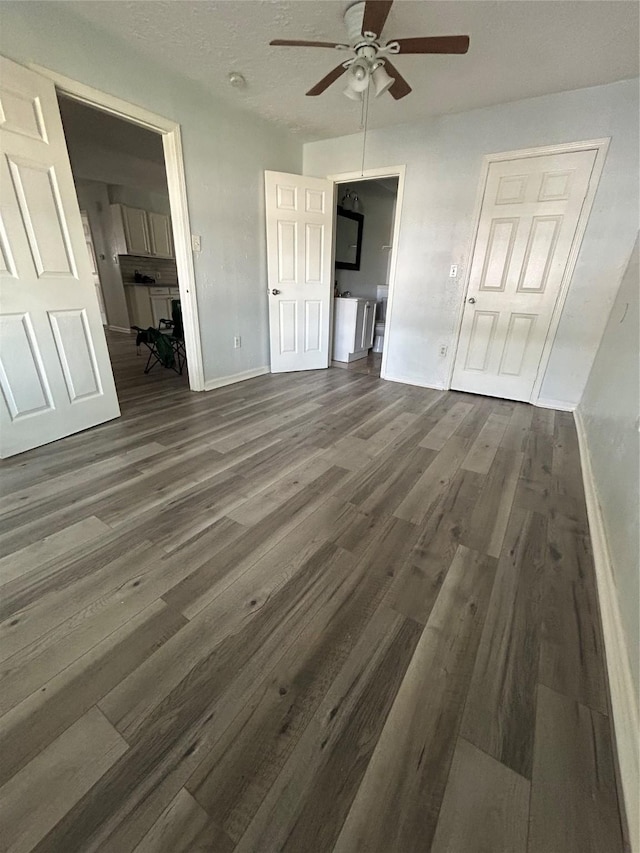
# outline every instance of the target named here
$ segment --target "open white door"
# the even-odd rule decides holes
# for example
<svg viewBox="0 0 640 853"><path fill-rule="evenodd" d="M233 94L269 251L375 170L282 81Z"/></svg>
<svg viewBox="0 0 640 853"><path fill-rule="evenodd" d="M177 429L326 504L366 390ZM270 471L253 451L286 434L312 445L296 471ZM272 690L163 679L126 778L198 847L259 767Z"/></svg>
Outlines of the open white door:
<svg viewBox="0 0 640 853"><path fill-rule="evenodd" d="M266 206L271 372L281 372L327 368L329 364L330 326L332 292L333 184L327 180L285 173L266 171L265 176L265 200Z"/></svg>
<svg viewBox="0 0 640 853"><path fill-rule="evenodd" d="M53 82L0 56L0 391L0 455L4 458L109 420L120 413L92 274Z"/></svg>

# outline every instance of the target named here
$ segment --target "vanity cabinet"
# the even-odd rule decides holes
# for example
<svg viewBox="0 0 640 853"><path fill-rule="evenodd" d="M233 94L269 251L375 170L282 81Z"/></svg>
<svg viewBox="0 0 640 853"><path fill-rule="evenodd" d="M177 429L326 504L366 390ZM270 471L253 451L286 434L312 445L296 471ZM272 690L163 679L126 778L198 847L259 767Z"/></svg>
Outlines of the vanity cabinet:
<svg viewBox="0 0 640 853"><path fill-rule="evenodd" d="M156 213L120 204L111 204L111 208L114 239L118 254L170 258L174 258L174 252L170 217L165 214Z"/></svg>
<svg viewBox="0 0 640 853"><path fill-rule="evenodd" d="M125 292L129 316L130 325L135 325L145 329L151 326L157 329L160 319L172 319L172 299L179 299L179 287L157 287L134 284L125 286Z"/></svg>
<svg viewBox="0 0 640 853"><path fill-rule="evenodd" d="M375 326L375 315L376 301L362 298L345 298L341 297L334 299L334 321L333 360L343 362L349 362L366 357L368 351L373 345Z"/></svg>

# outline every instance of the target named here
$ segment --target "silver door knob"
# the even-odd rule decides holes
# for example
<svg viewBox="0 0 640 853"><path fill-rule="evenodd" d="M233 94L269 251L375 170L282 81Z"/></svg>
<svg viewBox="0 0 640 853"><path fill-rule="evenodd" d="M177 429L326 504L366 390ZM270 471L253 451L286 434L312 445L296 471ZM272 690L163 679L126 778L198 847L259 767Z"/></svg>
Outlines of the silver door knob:
<svg viewBox="0 0 640 853"><path fill-rule="evenodd" d="M470 297L468 300L468 301L470 304L474 304L476 303L476 299L474 297Z"/></svg>
<svg viewBox="0 0 640 853"><path fill-rule="evenodd" d="M271 292L272 295L278 295L282 292L280 290L276 289L272 289Z"/></svg>

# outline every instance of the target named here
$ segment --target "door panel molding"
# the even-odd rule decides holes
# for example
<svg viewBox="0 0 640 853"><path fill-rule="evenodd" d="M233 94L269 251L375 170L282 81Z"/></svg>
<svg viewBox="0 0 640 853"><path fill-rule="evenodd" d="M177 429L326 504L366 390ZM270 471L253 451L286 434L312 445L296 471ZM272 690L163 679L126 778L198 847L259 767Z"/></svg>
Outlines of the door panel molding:
<svg viewBox="0 0 640 853"><path fill-rule="evenodd" d="M0 315L0 386L13 422L21 418L54 408L53 398L31 320L28 313ZM12 380L17 372L15 386Z"/></svg>
<svg viewBox="0 0 640 853"><path fill-rule="evenodd" d="M48 314L70 401L72 403L102 395L103 391L96 356L85 309L68 309L59 311L49 311ZM85 370L88 364L90 371Z"/></svg>
<svg viewBox="0 0 640 853"><path fill-rule="evenodd" d="M455 344L452 349L445 389L451 389L456 359L459 351L464 310L470 283L472 263L478 240L482 209L485 198L490 166L495 163L557 154L572 153L592 150L596 153L587 189L569 253L564 273L552 314L535 381L529 402L542 407L548 407L548 402L541 397L541 391L563 308L573 275L612 137L600 138L556 145L534 147L484 155L473 214L474 225L468 252L463 288L459 304L454 337ZM543 191L544 180L539 191Z"/></svg>

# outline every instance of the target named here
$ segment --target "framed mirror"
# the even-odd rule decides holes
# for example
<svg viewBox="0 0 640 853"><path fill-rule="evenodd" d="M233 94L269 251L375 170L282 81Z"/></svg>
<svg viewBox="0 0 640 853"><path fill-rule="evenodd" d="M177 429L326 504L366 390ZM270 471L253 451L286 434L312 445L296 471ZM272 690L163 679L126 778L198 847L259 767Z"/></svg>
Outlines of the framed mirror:
<svg viewBox="0 0 640 853"><path fill-rule="evenodd" d="M364 218L363 214L350 211L338 206L337 211L336 236L335 267L340 269L359 270L361 257L363 222Z"/></svg>

